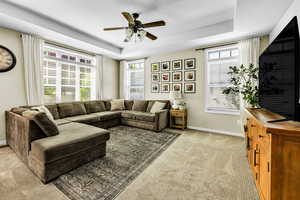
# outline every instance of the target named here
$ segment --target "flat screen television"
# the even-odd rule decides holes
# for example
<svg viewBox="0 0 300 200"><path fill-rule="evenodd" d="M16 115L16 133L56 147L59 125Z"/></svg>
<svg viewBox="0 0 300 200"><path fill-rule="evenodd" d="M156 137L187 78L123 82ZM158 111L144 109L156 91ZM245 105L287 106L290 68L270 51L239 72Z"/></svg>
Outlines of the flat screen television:
<svg viewBox="0 0 300 200"><path fill-rule="evenodd" d="M299 34L297 17L294 17L262 54L259 59L259 103L260 107L279 114L286 118L286 120L291 120L300 121L299 91L300 87L299 78L299 63Z"/></svg>

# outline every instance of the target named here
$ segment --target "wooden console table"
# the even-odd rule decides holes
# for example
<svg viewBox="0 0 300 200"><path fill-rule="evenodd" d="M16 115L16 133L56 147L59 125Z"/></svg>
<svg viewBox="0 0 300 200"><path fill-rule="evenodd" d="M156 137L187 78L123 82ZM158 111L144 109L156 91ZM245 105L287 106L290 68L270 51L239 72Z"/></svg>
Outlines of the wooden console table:
<svg viewBox="0 0 300 200"><path fill-rule="evenodd" d="M185 110L177 110L171 109L170 112L170 128L178 128L183 129L187 128L187 112L186 108Z"/></svg>
<svg viewBox="0 0 300 200"><path fill-rule="evenodd" d="M272 123L268 123L269 121L274 120L283 119L284 117L266 110L264 109L246 109L247 115L247 122L245 129L247 148L247 157L259 194L261 200L300 200L300 123L293 121L280 122Z"/></svg>

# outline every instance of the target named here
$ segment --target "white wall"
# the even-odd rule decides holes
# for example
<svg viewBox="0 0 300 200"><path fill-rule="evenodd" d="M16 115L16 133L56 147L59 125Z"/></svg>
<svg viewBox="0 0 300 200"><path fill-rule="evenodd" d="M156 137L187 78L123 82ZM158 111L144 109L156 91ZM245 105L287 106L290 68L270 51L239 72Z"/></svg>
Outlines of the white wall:
<svg viewBox="0 0 300 200"><path fill-rule="evenodd" d="M117 61L109 57L103 56L103 91L103 98L106 99L114 99L119 98L119 61Z"/></svg>
<svg viewBox="0 0 300 200"><path fill-rule="evenodd" d="M0 44L8 48L15 54L17 61L16 67L12 70L8 72L0 73L0 142L5 139L5 111L10 109L12 107L16 106L25 105L26 103L25 93L24 80L23 59L22 54L20 34L18 32L2 28L0 28Z"/></svg>
<svg viewBox="0 0 300 200"><path fill-rule="evenodd" d="M298 24L300 25L300 1L298 0L294 0L294 1L286 12L282 17L280 20L271 32L270 35L270 42L272 42L284 28L294 16L297 16L298 20Z"/></svg>
<svg viewBox="0 0 300 200"><path fill-rule="evenodd" d="M205 112L205 106L204 102L205 94L205 86L204 82L205 74L204 69L205 71L204 63L200 54L201 53L194 50L196 49L192 49L184 51L180 51L172 53L148 57L145 63L145 99L168 99L170 94L155 93L151 93L151 63L159 62L164 61L170 61L179 59L196 58L197 69L196 72L196 94L184 94L187 105L188 113L188 126L195 128L202 128L215 130L221 132L228 132L234 134L242 135L238 121L240 119L239 115L235 115L213 114Z"/></svg>

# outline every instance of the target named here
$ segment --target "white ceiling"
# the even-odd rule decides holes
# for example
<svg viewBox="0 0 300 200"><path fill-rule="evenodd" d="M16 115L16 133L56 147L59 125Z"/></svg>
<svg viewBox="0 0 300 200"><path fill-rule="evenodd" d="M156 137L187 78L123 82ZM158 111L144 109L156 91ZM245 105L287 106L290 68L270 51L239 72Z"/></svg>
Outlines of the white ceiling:
<svg viewBox="0 0 300 200"><path fill-rule="evenodd" d="M46 1L36 0L4 0L0 2L0 26L11 28L21 31L40 35L45 38L77 47L87 50L111 56L118 59L131 58L135 58L163 52L195 47L204 44L208 44L213 42L230 40L268 33L284 13L287 8L291 4L292 0L183 0L111 0L107 1L93 0L50 0ZM106 27L126 26L127 22L120 14L125 11L132 13L137 12L141 14L139 19L145 23L158 20L165 20L167 25L163 27L152 28L146 29L159 37L156 41L146 40L140 43L124 43L125 30L105 32L102 29ZM272 5L271 11L265 12Z"/></svg>

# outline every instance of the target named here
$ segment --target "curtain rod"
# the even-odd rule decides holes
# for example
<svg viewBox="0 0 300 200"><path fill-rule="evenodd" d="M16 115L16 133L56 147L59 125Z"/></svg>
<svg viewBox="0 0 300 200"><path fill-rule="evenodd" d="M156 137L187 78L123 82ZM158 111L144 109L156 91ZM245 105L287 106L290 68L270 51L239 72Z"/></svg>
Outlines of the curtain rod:
<svg viewBox="0 0 300 200"><path fill-rule="evenodd" d="M228 42L218 43L216 44L203 46L197 49L194 49L197 51L204 50L209 48L220 47L229 45L238 44L238 41L231 41L233 42Z"/></svg>
<svg viewBox="0 0 300 200"><path fill-rule="evenodd" d="M57 47L65 48L70 50L77 51L77 52L86 54L91 56L95 56L98 54L84 50L79 49L68 45L63 44L49 40L42 38L46 41L44 42L51 45L59 46ZM22 34L20 34L21 39L22 38Z"/></svg>

